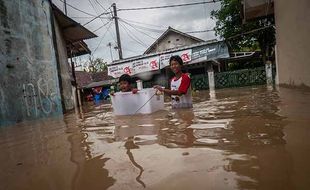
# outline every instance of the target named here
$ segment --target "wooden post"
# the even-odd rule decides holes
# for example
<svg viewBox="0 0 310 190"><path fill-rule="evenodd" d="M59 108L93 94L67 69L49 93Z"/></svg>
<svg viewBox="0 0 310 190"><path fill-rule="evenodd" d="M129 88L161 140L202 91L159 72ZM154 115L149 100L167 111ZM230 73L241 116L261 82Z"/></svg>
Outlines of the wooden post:
<svg viewBox="0 0 310 190"><path fill-rule="evenodd" d="M82 104L80 90L78 87L77 91L79 106L80 118L83 118L83 113Z"/></svg>

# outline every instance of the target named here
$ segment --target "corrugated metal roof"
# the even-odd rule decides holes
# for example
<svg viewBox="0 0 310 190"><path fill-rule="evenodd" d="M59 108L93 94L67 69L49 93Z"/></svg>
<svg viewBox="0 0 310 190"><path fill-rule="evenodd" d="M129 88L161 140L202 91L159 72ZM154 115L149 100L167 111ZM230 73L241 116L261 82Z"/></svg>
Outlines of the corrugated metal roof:
<svg viewBox="0 0 310 190"><path fill-rule="evenodd" d="M56 19L62 30L65 40L71 42L71 43L88 39L93 38L98 36L84 27L83 26L67 16L59 9L53 4L52 3L53 12Z"/></svg>
<svg viewBox="0 0 310 190"><path fill-rule="evenodd" d="M79 42L74 42L68 45L67 48L67 52L68 58L74 57L87 54L90 54L91 52L88 47L86 43L83 41L77 41Z"/></svg>

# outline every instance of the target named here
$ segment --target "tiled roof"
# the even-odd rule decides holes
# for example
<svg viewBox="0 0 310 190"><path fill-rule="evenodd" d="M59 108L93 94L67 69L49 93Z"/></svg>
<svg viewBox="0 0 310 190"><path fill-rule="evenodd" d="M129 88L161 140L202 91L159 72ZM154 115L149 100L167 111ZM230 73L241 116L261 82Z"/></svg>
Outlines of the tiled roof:
<svg viewBox="0 0 310 190"><path fill-rule="evenodd" d="M79 87L84 87L92 83L97 82L108 81L114 79L113 77L109 76L108 77L108 72L106 69L105 71L93 73L88 72L84 71L76 71L76 77L77 83Z"/></svg>

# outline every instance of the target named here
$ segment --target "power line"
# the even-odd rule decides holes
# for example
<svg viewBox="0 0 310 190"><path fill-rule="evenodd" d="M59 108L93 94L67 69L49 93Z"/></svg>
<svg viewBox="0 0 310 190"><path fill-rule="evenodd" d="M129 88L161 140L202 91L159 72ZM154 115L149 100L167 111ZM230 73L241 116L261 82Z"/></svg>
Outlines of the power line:
<svg viewBox="0 0 310 190"><path fill-rule="evenodd" d="M92 32L95 33L96 32L108 24L111 23L111 20L110 20L104 24Z"/></svg>
<svg viewBox="0 0 310 190"><path fill-rule="evenodd" d="M66 3L67 6L71 7L71 8L83 13L90 16L94 17L96 16L92 14L79 9L75 7L70 4ZM62 0L58 0L60 1L64 3L64 1Z"/></svg>
<svg viewBox="0 0 310 190"><path fill-rule="evenodd" d="M70 18L84 19L91 19L95 17L93 16L87 16L89 17L85 16L86 17L78 16L73 16ZM111 17L100 17L100 19L111 19Z"/></svg>
<svg viewBox="0 0 310 190"><path fill-rule="evenodd" d="M124 25L120 22L120 24L119 22L120 26L122 26L129 37L136 42L145 48L148 46L145 44L133 34L130 34L130 30Z"/></svg>
<svg viewBox="0 0 310 190"><path fill-rule="evenodd" d="M132 27L134 24L134 26L143 30L152 32L157 33L163 33L164 31L165 30L150 28L142 26L140 26L136 24L130 22L129 23L127 22L125 23L129 24L130 23ZM121 20L124 22L126 21L124 20L128 20L126 19L118 18Z"/></svg>
<svg viewBox="0 0 310 190"><path fill-rule="evenodd" d="M112 24L112 23L111 21L109 26L108 26L106 31L101 38L101 39L94 51L91 53L94 54L101 44L108 31Z"/></svg>
<svg viewBox="0 0 310 190"><path fill-rule="evenodd" d="M114 41L116 43L117 43L115 39L116 39L116 38L110 30L110 28L107 28L108 31L110 35ZM98 13L98 12L95 6L93 6L93 5L90 1L90 0L89 1L89 2L91 5L93 9L96 13L97 15ZM109 8L110 12L111 13L112 13L111 6L107 9L104 9L107 13ZM103 24L103 28L105 25L105 24L103 20L104 19L100 19ZM97 31L99 29L98 27ZM100 28L102 28L101 26Z"/></svg>
<svg viewBox="0 0 310 190"><path fill-rule="evenodd" d="M207 30L202 30L196 31L184 32L187 33L202 33L207 32L216 31L213 29L209 29Z"/></svg>
<svg viewBox="0 0 310 190"><path fill-rule="evenodd" d="M147 47L147 45L145 44L138 38L132 33L131 32L126 26L121 23L120 22L120 26L122 26L129 37L133 40L139 44L144 47Z"/></svg>
<svg viewBox="0 0 310 190"><path fill-rule="evenodd" d="M180 4L170 5L162 6L146 7L130 8L118 9L118 11L136 11L140 10L155 9L169 8L173 7L177 7L188 6L204 4L211 3L215 3L220 1L218 0L214 0L210 1L207 1L191 3Z"/></svg>
<svg viewBox="0 0 310 190"><path fill-rule="evenodd" d="M84 26L92 22L98 18L101 18L99 17L106 14L110 14L112 12L104 12L102 13L97 16L96 16L92 19L84 24L82 25ZM88 0L91 5L96 13L98 14L90 0Z"/></svg>
<svg viewBox="0 0 310 190"><path fill-rule="evenodd" d="M254 29L246 32L242 32L242 33L231 36L225 39L225 40L229 40L237 37L245 35L256 32L262 30L264 30L271 27L274 27L274 25L270 25L266 26Z"/></svg>
<svg viewBox="0 0 310 190"><path fill-rule="evenodd" d="M158 38L155 38L144 32L139 30L132 25L127 22L120 19L120 21L121 21L135 29L137 31L155 40Z"/></svg>
<svg viewBox="0 0 310 190"><path fill-rule="evenodd" d="M99 5L104 11L108 12L106 8L104 8L104 6L97 0L94 1L98 4L99 4Z"/></svg>
<svg viewBox="0 0 310 190"><path fill-rule="evenodd" d="M126 20L125 21L139 24L150 26L159 27L164 28L168 28L168 26L158 25L151 24L142 22L140 22L132 20L122 18L122 20Z"/></svg>
<svg viewBox="0 0 310 190"><path fill-rule="evenodd" d="M137 27L134 29L138 30L136 29L138 28L149 31L154 32L156 32L161 33L165 31L163 30L161 30L149 28L141 26L140 26L124 21L128 19L122 19L120 18L121 21L131 26L131 27L135 27L133 26ZM214 29L208 29L206 30L193 31L185 32L186 33L201 33L214 31Z"/></svg>

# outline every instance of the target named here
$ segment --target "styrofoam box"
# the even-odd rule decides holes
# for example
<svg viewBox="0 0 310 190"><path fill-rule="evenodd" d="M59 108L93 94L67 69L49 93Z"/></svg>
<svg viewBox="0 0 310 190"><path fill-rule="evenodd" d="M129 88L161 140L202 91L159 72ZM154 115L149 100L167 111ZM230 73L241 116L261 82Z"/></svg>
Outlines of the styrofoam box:
<svg viewBox="0 0 310 190"><path fill-rule="evenodd" d="M118 92L113 95L115 96L111 96L112 103L114 115L128 115L139 114L139 113L143 114L147 114L152 113L156 111L164 109L164 99L163 95L156 95L156 90L152 88L148 88L138 91L135 95L131 92Z"/></svg>

